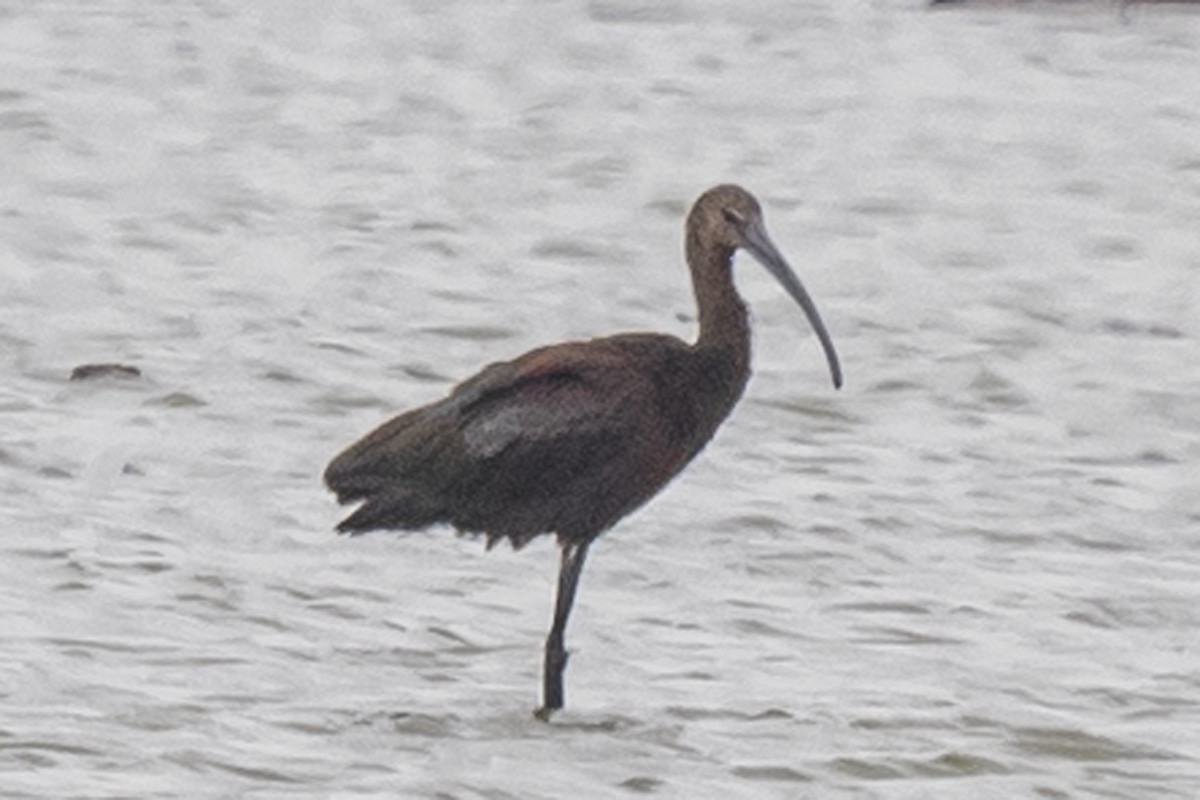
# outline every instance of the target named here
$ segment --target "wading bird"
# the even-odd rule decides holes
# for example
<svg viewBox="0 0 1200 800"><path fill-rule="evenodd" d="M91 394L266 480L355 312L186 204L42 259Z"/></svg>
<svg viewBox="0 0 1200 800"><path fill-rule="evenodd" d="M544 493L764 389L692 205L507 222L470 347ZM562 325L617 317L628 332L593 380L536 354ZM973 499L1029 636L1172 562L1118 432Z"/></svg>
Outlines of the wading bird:
<svg viewBox="0 0 1200 800"><path fill-rule="evenodd" d="M565 631L585 557L593 540L655 494L703 448L740 397L749 377L750 333L747 309L733 286L733 253L743 248L768 269L804 311L825 352L835 388L843 383L836 351L811 298L765 232L760 204L740 186L720 185L701 194L687 217L685 250L699 313L699 335L694 345L660 333L624 334L539 348L511 361L492 364L454 388L446 398L394 417L337 456L325 471L325 481L341 503L364 502L337 526L340 532L356 534L379 529L414 530L445 522L461 532L486 535L488 547L505 538L517 549L543 534L556 534L561 550L561 564L552 627L545 644L542 706L534 713L543 721L564 705Z"/></svg>

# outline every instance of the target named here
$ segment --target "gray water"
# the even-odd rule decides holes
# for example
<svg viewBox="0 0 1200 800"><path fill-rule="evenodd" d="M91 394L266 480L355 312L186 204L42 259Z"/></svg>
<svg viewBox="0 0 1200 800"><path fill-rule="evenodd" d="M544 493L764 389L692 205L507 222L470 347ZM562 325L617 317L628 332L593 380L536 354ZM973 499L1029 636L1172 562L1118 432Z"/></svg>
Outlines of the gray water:
<svg viewBox="0 0 1200 800"><path fill-rule="evenodd" d="M1134 6L1125 21L1108 2L929 12L918 1L711 2L139 2L0 4L0 797L841 798L1194 798L1200 796L1200 351L1200 14L1186 6ZM319 483L329 457L396 411L435 399L484 364L548 342L638 329L694 335L693 307L681 256L682 215L700 190L733 179L762 198L770 231L815 296L843 356L848 384L836 393L801 313L753 262L738 260L738 280L755 313L755 373L743 402L692 468L594 547L569 633L568 709L549 726L532 720L558 556L551 540L493 551L447 532L342 539L331 533L341 512ZM107 360L140 366L141 380L66 381L73 365Z"/></svg>

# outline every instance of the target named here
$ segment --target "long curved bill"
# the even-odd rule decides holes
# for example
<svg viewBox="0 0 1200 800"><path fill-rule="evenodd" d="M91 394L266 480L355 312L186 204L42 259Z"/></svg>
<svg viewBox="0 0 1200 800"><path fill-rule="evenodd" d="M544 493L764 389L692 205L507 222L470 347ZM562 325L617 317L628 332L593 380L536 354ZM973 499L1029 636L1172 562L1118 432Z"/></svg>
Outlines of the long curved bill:
<svg viewBox="0 0 1200 800"><path fill-rule="evenodd" d="M843 378L839 360L835 348L813 301L785 259L771 241L760 221L752 220L743 231L746 240L745 247L779 282L789 294L801 307L818 337L828 362L834 386L839 389L842 385Z"/></svg>

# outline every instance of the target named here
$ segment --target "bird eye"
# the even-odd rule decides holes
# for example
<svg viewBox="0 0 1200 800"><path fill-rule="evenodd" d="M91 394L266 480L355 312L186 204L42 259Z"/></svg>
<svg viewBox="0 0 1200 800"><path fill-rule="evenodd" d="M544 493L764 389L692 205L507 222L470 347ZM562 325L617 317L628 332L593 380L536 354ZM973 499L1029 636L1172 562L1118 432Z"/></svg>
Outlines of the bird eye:
<svg viewBox="0 0 1200 800"><path fill-rule="evenodd" d="M722 212L725 220L740 230L745 226L746 222L745 218L737 212L726 207Z"/></svg>

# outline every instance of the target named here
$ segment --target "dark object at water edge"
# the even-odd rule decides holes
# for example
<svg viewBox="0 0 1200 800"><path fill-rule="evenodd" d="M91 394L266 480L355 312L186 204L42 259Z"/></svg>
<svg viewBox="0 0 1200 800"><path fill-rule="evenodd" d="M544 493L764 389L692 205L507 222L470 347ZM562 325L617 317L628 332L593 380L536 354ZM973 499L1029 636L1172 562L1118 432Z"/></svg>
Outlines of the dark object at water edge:
<svg viewBox="0 0 1200 800"><path fill-rule="evenodd" d="M100 364L86 364L75 367L72 371L70 377L71 381L88 380L110 377L125 379L140 377L142 372L137 367L114 363L102 363Z"/></svg>

